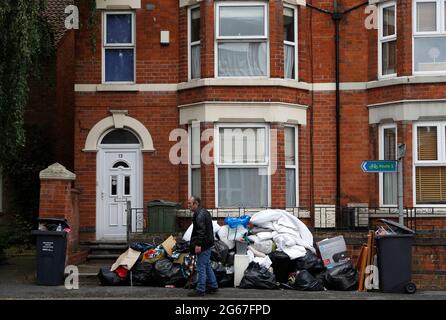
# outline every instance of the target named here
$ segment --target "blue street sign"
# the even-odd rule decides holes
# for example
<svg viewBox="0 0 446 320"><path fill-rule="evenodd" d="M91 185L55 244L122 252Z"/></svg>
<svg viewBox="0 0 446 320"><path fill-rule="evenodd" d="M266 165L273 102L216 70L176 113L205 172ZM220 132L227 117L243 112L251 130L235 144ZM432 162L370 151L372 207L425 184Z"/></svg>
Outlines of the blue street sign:
<svg viewBox="0 0 446 320"><path fill-rule="evenodd" d="M397 172L397 161L387 160L380 160L382 161L374 160L366 160L368 161L363 161L361 167L364 172L369 173L391 172Z"/></svg>

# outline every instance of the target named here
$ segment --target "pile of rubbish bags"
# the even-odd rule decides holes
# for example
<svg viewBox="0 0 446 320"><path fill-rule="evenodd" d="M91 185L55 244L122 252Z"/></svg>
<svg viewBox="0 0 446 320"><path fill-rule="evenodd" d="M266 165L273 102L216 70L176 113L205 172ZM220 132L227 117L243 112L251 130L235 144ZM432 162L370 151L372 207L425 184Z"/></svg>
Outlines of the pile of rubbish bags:
<svg viewBox="0 0 446 320"><path fill-rule="evenodd" d="M245 289L286 289L310 291L335 290L353 290L357 288L360 276L348 258L336 264L325 265L313 245L313 236L305 224L284 210L264 210L253 215L236 218L229 217L225 218L223 227L213 221L215 241L211 256L211 264L220 287L234 287L234 258L236 254L248 255L249 264L238 287ZM198 276L194 272L195 257L190 255L190 239L193 228L192 224L181 239L175 239L171 236L158 246L147 243L133 243L127 251L121 255L111 268L101 268L98 277L103 285L127 285L195 288Z"/></svg>
<svg viewBox="0 0 446 320"><path fill-rule="evenodd" d="M175 239L171 236L158 246L152 244L141 242L136 242L131 245L128 250L121 255L111 267L104 267L99 270L98 277L102 285L107 286L148 286L178 288L195 288L197 281L197 275L194 271L195 267L195 257L190 254L190 242L191 229L189 234L186 233L183 239ZM234 283L234 252L230 253L228 247L221 241L216 238L215 244L212 250L211 265L215 274L220 287L233 287ZM216 222L214 225L215 237L219 227Z"/></svg>
<svg viewBox="0 0 446 320"><path fill-rule="evenodd" d="M318 257L317 252L313 245L313 237L307 226L297 218L283 210L264 210L255 214L250 218L249 227L244 235L239 234L243 231L240 226L237 232L237 240L247 238L249 242L247 250L250 263L244 274L240 284L240 288L253 289L275 289L280 288L307 291L338 290L347 291L356 289L359 282L359 274L349 259L345 259L339 263L325 265L322 259Z"/></svg>

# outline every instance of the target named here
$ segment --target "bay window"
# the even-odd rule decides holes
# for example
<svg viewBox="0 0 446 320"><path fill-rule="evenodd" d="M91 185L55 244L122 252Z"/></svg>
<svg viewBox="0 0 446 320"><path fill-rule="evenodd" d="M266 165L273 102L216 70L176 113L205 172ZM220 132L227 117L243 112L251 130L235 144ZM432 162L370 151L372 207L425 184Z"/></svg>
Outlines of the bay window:
<svg viewBox="0 0 446 320"><path fill-rule="evenodd" d="M417 123L414 128L414 169L415 181L416 205L442 205L446 204L446 158L445 154L446 146L446 140L445 136L446 130L446 122L427 122L423 123Z"/></svg>
<svg viewBox="0 0 446 320"><path fill-rule="evenodd" d="M200 7L192 7L189 11L189 79L199 79L201 76L201 63L200 59L201 57L200 50L201 52L200 31Z"/></svg>
<svg viewBox="0 0 446 320"><path fill-rule="evenodd" d="M379 73L380 77L384 77L395 76L397 72L396 67L396 54L397 32L397 25L396 23L397 19L396 15L397 13L396 6L396 2L390 2L384 4L380 6L380 17L379 40L379 62L380 68Z"/></svg>
<svg viewBox="0 0 446 320"><path fill-rule="evenodd" d="M446 0L414 0L413 30L414 38L413 42L414 46L413 53L413 65L414 73L446 73L446 17L445 19L446 4Z"/></svg>
<svg viewBox="0 0 446 320"><path fill-rule="evenodd" d="M266 3L260 2L225 2L217 3L216 10L216 74L220 77L266 77L268 74L268 37L267 8Z"/></svg>
<svg viewBox="0 0 446 320"><path fill-rule="evenodd" d="M269 137L269 128L265 125L218 125L216 129L216 163L216 192L218 207L225 208L241 208L245 207L258 208L269 206L269 145L268 141Z"/></svg>
<svg viewBox="0 0 446 320"><path fill-rule="evenodd" d="M379 160L397 160L396 153L397 155L397 129L395 124L388 125L384 125L380 127L379 136L380 145L379 156ZM388 173L379 173L380 187L380 206L397 206L397 172L390 172Z"/></svg>
<svg viewBox="0 0 446 320"><path fill-rule="evenodd" d="M103 31L104 29L103 44L103 82L108 83L133 83L135 80L135 40L134 13L130 12L106 12L104 15Z"/></svg>
<svg viewBox="0 0 446 320"><path fill-rule="evenodd" d="M284 22L284 70L285 74L284 75L285 79L297 79L297 12L296 8L292 7L284 6L283 20Z"/></svg>
<svg viewBox="0 0 446 320"><path fill-rule="evenodd" d="M201 142L200 122L193 122L191 126L189 126L189 143L190 149L189 164L189 196L196 196L201 197L201 150L200 146Z"/></svg>
<svg viewBox="0 0 446 320"><path fill-rule="evenodd" d="M285 151L286 185L286 208L293 208L298 206L298 168L297 153L298 155L297 146L297 127L286 126L284 130Z"/></svg>

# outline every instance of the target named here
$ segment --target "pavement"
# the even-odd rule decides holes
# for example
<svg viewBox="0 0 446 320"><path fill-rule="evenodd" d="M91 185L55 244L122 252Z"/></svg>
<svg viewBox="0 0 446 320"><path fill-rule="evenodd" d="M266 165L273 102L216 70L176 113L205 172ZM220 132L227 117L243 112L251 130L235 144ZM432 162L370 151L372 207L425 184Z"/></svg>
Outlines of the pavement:
<svg viewBox="0 0 446 320"><path fill-rule="evenodd" d="M137 300L198 300L186 296L190 290L179 288L135 287L105 287L100 285L96 277L98 266L80 266L81 277L79 283L79 289L68 290L63 286L36 286L35 261L35 256L21 256L9 258L5 264L0 265L0 300L34 300L38 299L51 300L112 300L116 299ZM247 290L232 288L222 288L217 294L209 295L198 299L203 300L211 299L216 300L261 300L265 301L274 300L402 300L446 300L446 291L418 291L414 294L389 294L378 292L358 292L354 291L346 292L335 291L313 292L306 292L290 290Z"/></svg>

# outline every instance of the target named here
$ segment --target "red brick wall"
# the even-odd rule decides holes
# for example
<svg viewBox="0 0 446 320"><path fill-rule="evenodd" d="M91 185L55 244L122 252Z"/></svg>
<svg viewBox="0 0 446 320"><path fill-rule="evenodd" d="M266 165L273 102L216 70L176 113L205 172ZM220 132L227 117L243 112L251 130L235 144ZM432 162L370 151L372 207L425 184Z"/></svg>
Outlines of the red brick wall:
<svg viewBox="0 0 446 320"><path fill-rule="evenodd" d="M168 162L168 152L173 143L168 141L169 132L178 126L178 105L207 101L280 102L307 105L307 126L299 126L299 190L300 205L307 207L317 204L336 204L335 91L312 91L274 86L210 86L172 92L79 92L75 94L76 110L75 121L75 171L78 176L76 185L81 192L80 199L81 225L86 231L95 229L96 154L82 152L88 132L98 121L110 115L109 109L124 109L146 126L152 135L156 151L152 154L144 154L144 201L162 197L181 202L185 207L188 191L188 165L174 166ZM363 160L378 158L378 126L369 126L367 105L377 103L410 99L441 99L446 97L445 84L418 84L386 87L363 91L341 91L341 203L358 202L378 205L378 174L364 174L359 167ZM148 3L156 4L154 11L136 10L137 46L137 83L174 83L188 81L187 8L179 8L176 0L142 1L142 8ZM305 7L298 7L298 23L299 79L311 83L331 83L335 81L334 38L335 25L330 16ZM377 79L377 30L365 30L364 23L366 16L363 7L348 14L341 23L340 60L341 82L364 82ZM93 60L88 29L82 28L76 34L76 84L101 84L101 31L97 30L97 49ZM272 78L283 78L283 2L278 0L270 0L269 5L269 18L270 72ZM214 0L205 0L200 3L201 13L201 64L202 78L214 78ZM398 0L398 75L406 75L411 73L411 5ZM272 124L272 128L279 128L279 170L272 178L272 206L283 207L285 202L283 152L283 124ZM407 144L408 150L405 162L405 183L406 205L412 205L411 160L411 123L402 123L397 125L399 141ZM202 164L202 197L206 207L215 207L215 166ZM170 30L171 40L170 46L160 46L159 39L160 30ZM329 10L333 10L333 2L328 0L313 0L312 5ZM340 1L340 9L346 9L358 3L354 0ZM204 123L201 129L213 128L214 123ZM83 24L88 25L83 14ZM80 12L89 12L85 7Z"/></svg>
<svg viewBox="0 0 446 320"><path fill-rule="evenodd" d="M73 146L74 142L74 93L73 89L74 85L75 65L75 33L72 31L66 33L64 37L59 41L57 52L57 73L56 77L57 81L56 88L56 107L54 116L57 121L54 121L54 133L57 138L55 141L55 160L63 165L69 170L74 170L74 158L73 154L74 150Z"/></svg>
<svg viewBox="0 0 446 320"><path fill-rule="evenodd" d="M314 177L314 204L336 204L336 133L335 110L335 96L334 92L318 92L314 94L312 109L313 107L313 141L314 159L313 163Z"/></svg>
<svg viewBox="0 0 446 320"><path fill-rule="evenodd" d="M215 197L215 165L214 167L215 160L211 164L207 164L201 163L201 188L202 206L209 208L215 208L217 205ZM203 133L208 130L213 130L214 128L213 123L201 123L201 130L202 140L204 136ZM207 141L201 141L201 148L202 152L206 145L214 147L213 138L209 138ZM215 151L213 148L209 155L210 157L214 157Z"/></svg>
<svg viewBox="0 0 446 320"><path fill-rule="evenodd" d="M200 8L201 18L201 78L210 78L214 77L214 11L214 0L206 0L201 2Z"/></svg>
<svg viewBox="0 0 446 320"><path fill-rule="evenodd" d="M272 153L271 161L276 164L276 171L272 174L271 179L271 206L274 208L280 208L284 209L286 206L286 174L285 165L284 128L283 124L274 123L270 126L271 132L271 140L276 139L277 154ZM271 150L274 151L273 147Z"/></svg>

